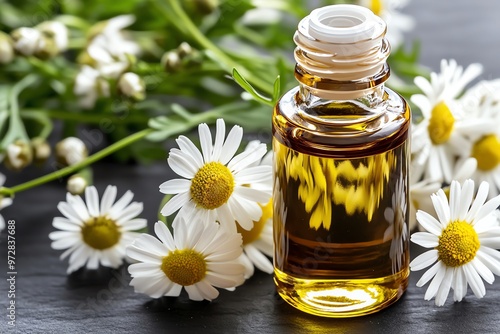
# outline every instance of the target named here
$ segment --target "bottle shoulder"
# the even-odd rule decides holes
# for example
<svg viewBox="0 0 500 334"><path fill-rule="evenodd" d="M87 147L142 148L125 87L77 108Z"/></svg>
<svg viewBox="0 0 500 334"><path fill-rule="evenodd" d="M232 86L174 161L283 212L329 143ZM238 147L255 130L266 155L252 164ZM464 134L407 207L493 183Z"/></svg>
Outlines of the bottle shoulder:
<svg viewBox="0 0 500 334"><path fill-rule="evenodd" d="M387 87L383 87L376 98L369 97L352 100L337 101L311 98L304 99L298 86L283 95L274 108L273 121L273 136L284 145L303 153L329 157L360 157L380 153L395 148L407 140L411 121L410 109L406 101L398 94Z"/></svg>

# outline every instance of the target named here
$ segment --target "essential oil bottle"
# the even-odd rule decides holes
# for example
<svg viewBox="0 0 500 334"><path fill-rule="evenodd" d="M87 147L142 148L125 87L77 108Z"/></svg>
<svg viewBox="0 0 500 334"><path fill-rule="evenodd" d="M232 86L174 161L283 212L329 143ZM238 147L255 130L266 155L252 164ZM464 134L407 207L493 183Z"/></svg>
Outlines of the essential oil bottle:
<svg viewBox="0 0 500 334"><path fill-rule="evenodd" d="M353 5L334 5L316 9L301 21L294 36L296 65L295 76L299 85L285 94L276 105L273 116L274 184L274 207L275 281L278 293L289 303L302 311L326 317L350 317L368 314L381 310L400 298L408 285L409 269L408 188L410 108L402 97L383 85L391 73L386 61L391 49L385 37L386 23L366 8Z"/></svg>

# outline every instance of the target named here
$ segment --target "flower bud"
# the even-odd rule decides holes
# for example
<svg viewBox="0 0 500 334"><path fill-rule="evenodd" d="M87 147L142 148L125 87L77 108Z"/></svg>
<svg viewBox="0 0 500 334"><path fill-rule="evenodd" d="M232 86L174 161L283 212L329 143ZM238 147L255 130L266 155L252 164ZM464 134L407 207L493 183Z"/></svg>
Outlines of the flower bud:
<svg viewBox="0 0 500 334"><path fill-rule="evenodd" d="M183 42L178 46L177 51L178 56L181 58L181 59L192 54L193 53L193 49L187 42Z"/></svg>
<svg viewBox="0 0 500 334"><path fill-rule="evenodd" d="M130 97L136 100L143 100L145 96L145 85L143 80L136 74L131 72L127 72L122 75L121 76L118 82L118 88L123 95Z"/></svg>
<svg viewBox="0 0 500 334"><path fill-rule="evenodd" d="M87 181L84 177L79 174L74 174L68 179L67 184L67 191L74 195L79 195L83 193L88 185Z"/></svg>
<svg viewBox="0 0 500 334"><path fill-rule="evenodd" d="M173 51L171 51L165 53L162 58L161 61L163 68L169 73L173 73L181 69L182 65L181 60L177 52Z"/></svg>
<svg viewBox="0 0 500 334"><path fill-rule="evenodd" d="M13 40L14 48L17 52L25 56L29 56L33 55L44 47L45 41L43 37L41 32L33 28L23 27L15 30L10 34Z"/></svg>
<svg viewBox="0 0 500 334"><path fill-rule="evenodd" d="M6 64L11 62L14 58L14 53L13 44L12 40L10 36L2 32L0 32L0 64Z"/></svg>
<svg viewBox="0 0 500 334"><path fill-rule="evenodd" d="M5 165L10 169L18 171L26 167L31 164L33 158L32 155L32 151L31 147L29 143L23 140L16 140L16 141L8 145L6 150Z"/></svg>
<svg viewBox="0 0 500 334"><path fill-rule="evenodd" d="M68 137L56 144L55 150L57 162L63 165L73 165L78 163L84 160L88 156L88 152L86 147L84 143L79 138L73 137Z"/></svg>
<svg viewBox="0 0 500 334"><path fill-rule="evenodd" d="M51 152L51 148L47 141L44 138L38 137L32 139L31 144L33 151L34 159L34 163L38 165L45 163L45 162L50 156Z"/></svg>
<svg viewBox="0 0 500 334"><path fill-rule="evenodd" d="M62 52L66 50L68 45L68 34L69 36L68 30L65 25L60 22L54 21L45 21L36 27L45 37L54 41L54 45L58 53Z"/></svg>

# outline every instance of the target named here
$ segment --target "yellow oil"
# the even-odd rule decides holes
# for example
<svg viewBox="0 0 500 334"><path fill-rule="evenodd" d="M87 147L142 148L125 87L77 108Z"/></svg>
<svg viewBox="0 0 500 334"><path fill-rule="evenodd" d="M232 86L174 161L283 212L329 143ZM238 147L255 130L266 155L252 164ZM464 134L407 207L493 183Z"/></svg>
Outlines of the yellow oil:
<svg viewBox="0 0 500 334"><path fill-rule="evenodd" d="M339 105L315 106L314 118L294 118L297 113L297 95L293 91L284 96L276 108L273 120L274 180L274 205L275 281L278 293L289 303L300 310L317 315L331 317L348 317L369 314L385 308L400 298L407 287L409 274L408 187L408 147L409 110L405 102L395 93L388 91L384 96L383 110L375 110L351 103Z"/></svg>

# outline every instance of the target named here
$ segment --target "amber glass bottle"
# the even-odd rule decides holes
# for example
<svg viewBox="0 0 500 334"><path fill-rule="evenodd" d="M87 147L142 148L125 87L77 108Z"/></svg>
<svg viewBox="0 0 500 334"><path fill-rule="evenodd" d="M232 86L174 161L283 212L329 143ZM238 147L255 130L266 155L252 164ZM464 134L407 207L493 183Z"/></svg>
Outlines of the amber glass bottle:
<svg viewBox="0 0 500 334"><path fill-rule="evenodd" d="M273 117L275 282L279 293L288 303L305 312L328 317L349 317L373 313L393 303L401 297L407 286L409 273L408 186L410 109L401 96L384 86L390 72L386 60L391 49L385 37L386 24L366 8L352 5L335 5L317 9L301 21L294 37L297 47L295 51L296 67L295 76L300 85L285 94L276 105Z"/></svg>

